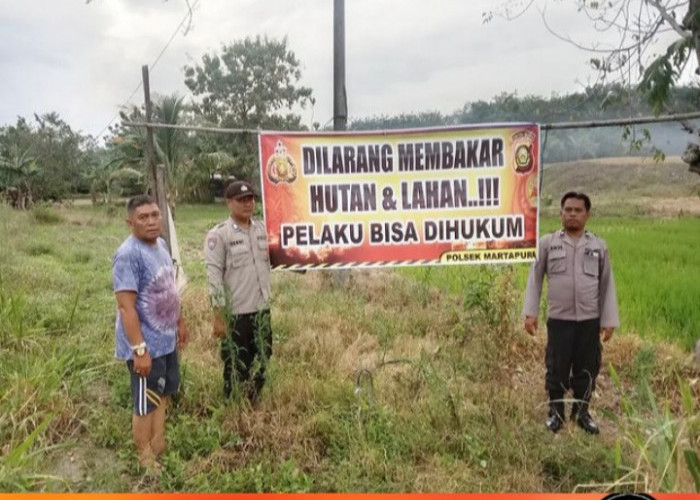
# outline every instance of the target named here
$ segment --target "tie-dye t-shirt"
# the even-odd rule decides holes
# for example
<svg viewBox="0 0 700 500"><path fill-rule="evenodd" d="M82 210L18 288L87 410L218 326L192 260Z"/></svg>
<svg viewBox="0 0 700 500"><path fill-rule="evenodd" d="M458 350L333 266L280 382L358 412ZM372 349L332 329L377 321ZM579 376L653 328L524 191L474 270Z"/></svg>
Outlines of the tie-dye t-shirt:
<svg viewBox="0 0 700 500"><path fill-rule="evenodd" d="M135 291L137 295L136 305L142 334L147 345L149 353L152 358L163 356L175 350L177 327L180 311L180 302L176 286L173 264L164 241L160 238L157 245L151 246L132 235L123 242L116 252L113 259L113 269L114 291ZM115 331L115 356L120 359L127 360L132 358L132 351L122 323L121 315L118 310Z"/></svg>

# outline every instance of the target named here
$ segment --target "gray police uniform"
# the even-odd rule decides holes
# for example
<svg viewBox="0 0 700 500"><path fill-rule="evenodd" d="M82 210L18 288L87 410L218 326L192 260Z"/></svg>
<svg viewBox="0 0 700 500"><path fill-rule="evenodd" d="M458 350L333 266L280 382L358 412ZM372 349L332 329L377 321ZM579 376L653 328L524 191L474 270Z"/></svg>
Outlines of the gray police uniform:
<svg viewBox="0 0 700 500"><path fill-rule="evenodd" d="M252 221L248 229L241 228L230 218L219 224L207 234L204 251L211 299L213 307L227 307L231 314L242 314L253 313L266 308L270 297L270 269L268 245L265 228L261 222Z"/></svg>
<svg viewBox="0 0 700 500"><path fill-rule="evenodd" d="M546 387L551 402L561 400L569 387L573 390L574 398L587 408L587 404L594 389L601 362L600 327L619 327L619 318L614 280L607 247L604 240L586 230L578 241L572 239L563 229L540 238L539 258L530 268L523 309L524 316L538 317L543 278L547 274L548 292L548 337L546 357ZM557 409L563 415L563 405Z"/></svg>
<svg viewBox="0 0 700 500"><path fill-rule="evenodd" d="M247 229L242 228L230 218L219 224L207 234L204 250L211 301L214 308L225 308L229 319L229 333L222 343L221 353L224 364L224 392L229 397L236 382L253 381L247 389L248 398L255 399L264 383L264 375L266 363L272 353L272 334L270 326L270 267L268 245L265 227L261 222L253 221ZM256 358L260 362L255 366Z"/></svg>

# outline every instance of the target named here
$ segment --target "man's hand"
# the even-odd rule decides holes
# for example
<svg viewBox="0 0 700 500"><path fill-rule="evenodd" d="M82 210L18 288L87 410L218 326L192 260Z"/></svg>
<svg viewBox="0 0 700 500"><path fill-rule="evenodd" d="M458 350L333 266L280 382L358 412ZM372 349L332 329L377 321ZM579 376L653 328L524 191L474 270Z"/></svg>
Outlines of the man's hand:
<svg viewBox="0 0 700 500"><path fill-rule="evenodd" d="M150 355L148 351L146 351L143 356L136 356L134 353L133 360L133 369L136 374L142 377L148 377L150 373L152 366L152 361Z"/></svg>
<svg viewBox="0 0 700 500"><path fill-rule="evenodd" d="M227 330L226 323L222 317L222 314L216 311L215 311L212 318L213 334L216 338L222 339L225 338Z"/></svg>
<svg viewBox="0 0 700 500"><path fill-rule="evenodd" d="M189 331L187 326L184 320L180 317L178 324L177 345L178 350L184 349L187 344L189 340Z"/></svg>
<svg viewBox="0 0 700 500"><path fill-rule="evenodd" d="M537 333L538 327L538 318L531 316L526 316L524 322L524 328L529 334L533 336Z"/></svg>
<svg viewBox="0 0 700 500"><path fill-rule="evenodd" d="M600 335L601 337L603 342L607 342L612 336L614 331L614 327L602 327L600 331Z"/></svg>

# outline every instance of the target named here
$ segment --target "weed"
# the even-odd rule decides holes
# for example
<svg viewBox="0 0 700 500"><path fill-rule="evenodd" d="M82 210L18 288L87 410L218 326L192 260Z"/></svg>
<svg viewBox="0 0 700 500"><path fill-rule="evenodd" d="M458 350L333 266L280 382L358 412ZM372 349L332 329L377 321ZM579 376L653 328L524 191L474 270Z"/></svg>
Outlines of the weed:
<svg viewBox="0 0 700 500"><path fill-rule="evenodd" d="M49 255L54 253L54 249L50 245L43 243L36 243L27 246L24 250L28 255L32 256L36 256Z"/></svg>
<svg viewBox="0 0 700 500"><path fill-rule="evenodd" d="M38 224L51 225L62 223L65 220L63 216L51 208L44 206L38 206L33 208L31 212L32 219Z"/></svg>
<svg viewBox="0 0 700 500"><path fill-rule="evenodd" d="M680 413L676 415L671 413L668 402L659 402L652 392L647 380L638 381L638 392L642 393L638 403L623 395L622 406L625 418L617 420L624 434L617 442L615 464L619 474L616 481L610 484L611 489L623 485L628 491L631 487L636 491L656 491L663 492L682 491L691 477L696 491L700 491L700 461L697 453L698 439L698 418L694 396L688 383L679 377L677 381L681 394L682 408ZM611 376L619 391L622 386L619 376L614 368L610 367ZM630 456L623 453L625 447L631 451Z"/></svg>

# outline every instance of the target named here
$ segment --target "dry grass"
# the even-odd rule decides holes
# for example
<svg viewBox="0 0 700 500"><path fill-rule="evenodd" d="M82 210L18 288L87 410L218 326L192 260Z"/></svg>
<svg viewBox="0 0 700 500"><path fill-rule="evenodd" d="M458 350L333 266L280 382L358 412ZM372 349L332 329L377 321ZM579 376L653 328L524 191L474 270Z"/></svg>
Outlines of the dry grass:
<svg viewBox="0 0 700 500"><path fill-rule="evenodd" d="M595 212L600 215L654 215L675 216L680 214L693 215L700 215L700 177L688 171L688 166L677 157L669 157L664 162L656 163L651 158L642 157L638 158L609 158L552 164L546 165L543 174L542 195L554 199L551 208L543 207L545 213L558 213L558 201L565 192L571 190L585 191L592 198Z"/></svg>

